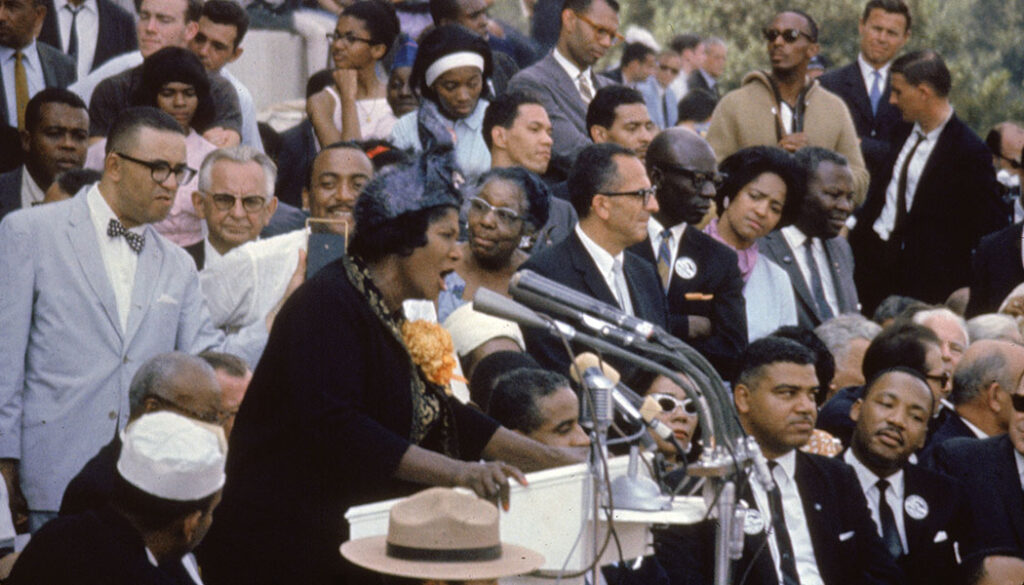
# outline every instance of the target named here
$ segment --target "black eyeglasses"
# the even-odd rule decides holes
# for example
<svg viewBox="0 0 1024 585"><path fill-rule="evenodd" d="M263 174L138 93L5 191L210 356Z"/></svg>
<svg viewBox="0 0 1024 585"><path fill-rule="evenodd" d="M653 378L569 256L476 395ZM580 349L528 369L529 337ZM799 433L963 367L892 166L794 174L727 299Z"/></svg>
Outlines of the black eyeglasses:
<svg viewBox="0 0 1024 585"><path fill-rule="evenodd" d="M173 172L179 185L189 182L195 175L197 171L182 163L173 167L167 161L148 161L135 158L119 152L113 152L119 157L147 168L151 171L151 177L157 183L164 183Z"/></svg>
<svg viewBox="0 0 1024 585"><path fill-rule="evenodd" d="M216 208L220 211L229 211L235 207L237 201L241 201L243 209L247 212L255 212L260 211L265 206L266 200L263 196L257 195L253 195L242 197L237 197L231 194L219 193L209 194L209 195Z"/></svg>
<svg viewBox="0 0 1024 585"><path fill-rule="evenodd" d="M1013 407L1015 411L1024 413L1024 394L1010 394Z"/></svg>
<svg viewBox="0 0 1024 585"><path fill-rule="evenodd" d="M796 29L786 29L781 31L773 28L764 28L762 31L764 38L770 43L774 42L780 35L786 43L794 43L802 36L806 38L811 42L816 42L816 39L807 33Z"/></svg>
<svg viewBox="0 0 1024 585"><path fill-rule="evenodd" d="M1014 169L1021 169L1023 164L1019 161L1009 157L1007 157L1001 154L996 154L995 156L1000 159L1005 161Z"/></svg>
<svg viewBox="0 0 1024 585"><path fill-rule="evenodd" d="M944 372L941 374L926 374L924 377L928 380L934 381L939 383L942 387L946 387L950 381L952 376L949 372Z"/></svg>
<svg viewBox="0 0 1024 585"><path fill-rule="evenodd" d="M716 190L720 188L728 176L724 174L715 172L711 173L702 172L687 168L680 165L672 164L660 164L657 168L667 171L679 173L691 180L698 191L702 190L707 183L711 183Z"/></svg>
<svg viewBox="0 0 1024 585"><path fill-rule="evenodd" d="M496 218L502 223L506 225L512 225L521 220L522 218L519 213L512 209L505 207L498 207L492 205L480 197L472 197L469 203L469 213L479 216L484 216L490 212L494 212Z"/></svg>
<svg viewBox="0 0 1024 585"><path fill-rule="evenodd" d="M218 410L211 413L201 413L185 407L171 400L155 394L149 394L145 398L152 399L161 404L165 407L171 409L195 419L207 423L217 425L221 425L231 416Z"/></svg>
<svg viewBox="0 0 1024 585"><path fill-rule="evenodd" d="M669 413L673 411L677 408L682 408L684 412L690 415L697 415L697 409L695 404L689 399L681 400L671 395L667 394L656 393L650 395L657 403L663 413Z"/></svg>
<svg viewBox="0 0 1024 585"><path fill-rule="evenodd" d="M359 42L363 42L369 44L373 44L373 39L359 37L350 32L343 34L339 34L336 32L332 32L325 35L330 44L341 41L349 45Z"/></svg>
<svg viewBox="0 0 1024 585"><path fill-rule="evenodd" d="M651 187L640 189L634 191L616 192L610 192L598 193L610 197L626 196L641 197L643 201L643 205L646 206L650 203L650 201L656 197L657 190L656 186L651 186Z"/></svg>

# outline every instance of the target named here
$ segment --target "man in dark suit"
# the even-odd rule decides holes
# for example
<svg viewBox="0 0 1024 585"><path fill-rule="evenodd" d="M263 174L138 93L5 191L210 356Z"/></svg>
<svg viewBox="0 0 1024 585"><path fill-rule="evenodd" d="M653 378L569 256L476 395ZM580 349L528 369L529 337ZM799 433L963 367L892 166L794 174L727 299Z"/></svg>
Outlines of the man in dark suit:
<svg viewBox="0 0 1024 585"><path fill-rule="evenodd" d="M794 341L770 336L752 342L742 356L733 398L742 426L757 442L768 461L772 481L768 487L753 479L739 487L738 497L748 504L742 558L732 563L730 582L765 585L821 583L825 585L903 583L903 576L879 537L854 470L840 460L798 451L810 439L816 415L815 395L819 390L812 351ZM679 538L660 538L655 545L656 554L673 583L712 583L714 541L705 524L673 532Z"/></svg>
<svg viewBox="0 0 1024 585"><path fill-rule="evenodd" d="M65 88L76 80L74 61L53 47L36 41L36 34L47 12L44 0L15 0L7 5L3 25L0 30L0 86L3 90L0 101L0 173L15 169L23 162L18 131L24 128L24 115L29 100L40 90L50 87ZM21 82L18 78L18 70L23 70L25 93L18 92ZM20 57L23 67L16 66Z"/></svg>
<svg viewBox="0 0 1024 585"><path fill-rule="evenodd" d="M614 69L605 71L603 75L615 82L635 89L643 82L654 74L657 66L656 53L653 48L641 42L633 42L625 46L620 62L620 66Z"/></svg>
<svg viewBox="0 0 1024 585"><path fill-rule="evenodd" d="M662 327L666 325L666 303L656 271L649 263L625 249L646 239L649 216L659 208L642 162L629 150L615 144L591 145L582 150L569 178L568 188L571 201L580 219L572 234L562 241L532 256L521 268L533 270L541 275ZM541 365L565 374L569 371L570 358L559 341L543 332L527 329L524 333L527 349ZM629 376L622 363L616 360L609 360L625 377Z"/></svg>
<svg viewBox="0 0 1024 585"><path fill-rule="evenodd" d="M909 463L910 456L924 444L933 407L934 398L925 378L912 369L898 367L882 371L867 383L864 397L854 404L851 414L856 423L851 446L843 456L844 461L854 468L878 531L889 552L902 568L910 585L959 584L954 544L961 537L966 516L966 504L955 481L951 478Z"/></svg>
<svg viewBox="0 0 1024 585"><path fill-rule="evenodd" d="M26 110L26 129L22 131L20 143L25 163L16 169L0 175L0 220L11 211L42 203L46 192L59 172L83 166L86 158L88 135L88 113L85 105L79 97L65 89L47 88L35 95L28 103Z"/></svg>
<svg viewBox="0 0 1024 585"><path fill-rule="evenodd" d="M618 15L619 5L615 0L567 0L561 12L561 29L555 50L535 64L519 72L511 79L508 89L526 91L539 97L551 120L554 140L553 154L573 160L578 152L590 143L585 125L587 107L597 90L614 82L592 71L592 65L623 37L618 33L619 19Z"/></svg>
<svg viewBox="0 0 1024 585"><path fill-rule="evenodd" d="M742 280L734 251L694 227L707 213L716 193L716 183L720 180L714 153L704 139L686 130L673 128L658 134L647 151L646 166L648 174L658 191L659 208L648 223L648 239L628 249L655 265L667 296L670 333L689 343L710 361L725 379L732 379L737 356L747 347L746 318Z"/></svg>
<svg viewBox="0 0 1024 585"><path fill-rule="evenodd" d="M888 294L900 294L930 303L942 303L954 290L968 285L971 252L981 237L1005 226L1007 219L999 196L991 154L979 137L955 115L948 97L951 86L951 75L940 55L929 49L901 56L891 66L891 102L899 108L905 120L914 123L913 132L904 143L887 174L873 182L867 200L858 213L851 241L856 257L871 260L857 264L855 275L859 294L865 313L870 313Z"/></svg>
<svg viewBox="0 0 1024 585"><path fill-rule="evenodd" d="M720 97L719 80L723 73L726 64L727 48L724 40L719 37L708 37L703 41L704 51L704 59L702 65L689 74L687 81L687 93L696 89L701 89L714 96L716 100ZM686 96L678 96L680 100Z"/></svg>
<svg viewBox="0 0 1024 585"><path fill-rule="evenodd" d="M1003 302L1016 286L1024 282L1024 263L1021 255L1022 223L1018 222L1005 228L982 237L973 254L971 268L970 295L965 317L969 318L986 313L994 313L998 311Z"/></svg>
<svg viewBox="0 0 1024 585"><path fill-rule="evenodd" d="M890 150L897 147L910 130L909 125L903 121L899 110L889 102L890 93L889 70L892 61L909 39L911 26L910 10L903 0L868 0L858 26L860 37L860 51L856 62L824 74L818 79L824 87L841 97L847 106L855 125L865 163L874 183L886 173L890 160Z"/></svg>
<svg viewBox="0 0 1024 585"><path fill-rule="evenodd" d="M60 49L76 62L77 77L81 78L113 57L136 50L138 46L136 37L134 16L110 0L45 0L47 11L39 37L41 41Z"/></svg>
<svg viewBox="0 0 1024 585"><path fill-rule="evenodd" d="M805 171L807 179L807 192L794 224L771 233L761 240L760 251L786 271L792 284L796 300L799 325L812 329L839 314L858 312L859 308L853 277L854 259L849 244L839 234L853 210L855 193L852 173L844 156L820 147L806 147L798 151L796 158Z"/></svg>

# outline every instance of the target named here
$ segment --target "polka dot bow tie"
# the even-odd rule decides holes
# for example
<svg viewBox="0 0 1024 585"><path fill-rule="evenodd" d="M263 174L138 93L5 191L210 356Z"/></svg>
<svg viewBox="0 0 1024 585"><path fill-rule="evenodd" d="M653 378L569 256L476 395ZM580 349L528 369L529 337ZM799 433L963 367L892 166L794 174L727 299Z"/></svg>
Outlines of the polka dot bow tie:
<svg viewBox="0 0 1024 585"><path fill-rule="evenodd" d="M130 231L124 227L122 223L116 219L111 219L108 225L107 235L114 238L123 236L129 246L136 254L141 253L145 242L144 236Z"/></svg>

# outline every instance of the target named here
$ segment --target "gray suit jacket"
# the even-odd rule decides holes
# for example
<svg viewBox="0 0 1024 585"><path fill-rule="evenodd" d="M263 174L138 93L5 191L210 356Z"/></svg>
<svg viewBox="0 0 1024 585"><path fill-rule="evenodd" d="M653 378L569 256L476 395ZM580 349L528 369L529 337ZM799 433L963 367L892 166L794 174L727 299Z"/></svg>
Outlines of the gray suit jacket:
<svg viewBox="0 0 1024 585"><path fill-rule="evenodd" d="M45 88L53 87L64 88L75 82L77 74L74 61L69 57L57 49L47 44L37 41L36 45L42 70ZM0 99L0 123L6 125L8 114L6 99Z"/></svg>
<svg viewBox="0 0 1024 585"><path fill-rule="evenodd" d="M20 459L20 483L31 510L58 511L64 488L81 467L124 426L129 415L128 388L135 371L153 355L174 350L194 353L223 344L223 335L213 327L200 290L197 272L190 255L146 226L145 245L139 256L126 329L122 329L113 288L107 274L84 191L70 200L12 212L0 225L0 360L0 457Z"/></svg>
<svg viewBox="0 0 1024 585"><path fill-rule="evenodd" d="M818 310L809 286L806 282L795 259L794 254L780 231L774 231L759 241L759 251L774 261L786 271L793 286L797 304L798 321L801 326L813 328L823 322ZM837 237L824 241L826 252L829 258L832 278L835 285L840 314L859 312L859 303L853 278L854 268L854 259L850 246L844 238Z"/></svg>
<svg viewBox="0 0 1024 585"><path fill-rule="evenodd" d="M577 153L591 142L585 126L587 107L583 100L575 83L558 63L551 53L533 65L517 73L510 81L508 87L509 91L523 91L534 95L539 99L549 115L553 128L553 154L574 160ZM614 84L612 80L592 72L594 90Z"/></svg>

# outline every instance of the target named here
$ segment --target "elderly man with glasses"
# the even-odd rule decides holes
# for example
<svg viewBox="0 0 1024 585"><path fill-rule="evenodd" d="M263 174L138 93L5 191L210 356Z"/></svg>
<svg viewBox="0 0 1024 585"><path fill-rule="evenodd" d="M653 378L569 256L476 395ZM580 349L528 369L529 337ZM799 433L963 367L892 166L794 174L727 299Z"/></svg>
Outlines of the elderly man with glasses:
<svg viewBox="0 0 1024 585"><path fill-rule="evenodd" d="M198 190L193 193L192 200L198 216L205 221L208 229L207 238L185 248L194 259L199 270L203 270L205 263L214 261L238 246L257 239L262 229L268 225L279 203L273 192L276 179L276 167L266 155L250 147L236 146L217 150L206 156L199 172Z"/></svg>
<svg viewBox="0 0 1024 585"><path fill-rule="evenodd" d="M819 51L817 24L811 16L797 9L778 13L763 32L771 67L770 72L754 71L744 77L741 87L724 96L713 114L707 137L720 162L741 148L752 146L778 146L792 153L806 146L819 146L837 152L846 158L853 173L857 204L863 202L869 179L853 121L842 99L807 77L808 63Z"/></svg>

